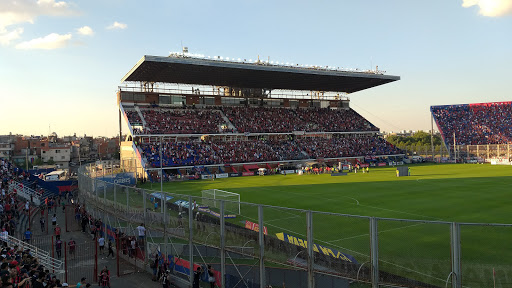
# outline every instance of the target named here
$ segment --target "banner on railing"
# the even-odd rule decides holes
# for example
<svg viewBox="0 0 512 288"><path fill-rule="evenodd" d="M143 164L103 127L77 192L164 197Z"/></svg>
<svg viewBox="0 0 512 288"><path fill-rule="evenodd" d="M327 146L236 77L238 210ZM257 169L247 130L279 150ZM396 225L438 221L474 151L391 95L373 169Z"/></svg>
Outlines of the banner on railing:
<svg viewBox="0 0 512 288"><path fill-rule="evenodd" d="M174 270L178 273L185 274L183 275L189 276L190 274L190 262L186 260L178 258L179 257L174 257L175 268ZM220 272L212 269L211 271L214 275L215 279L215 282L218 287L221 287L221 276ZM203 282L208 282L206 277L207 270L206 267L203 267L205 272L203 274L205 275L202 275L201 280L203 280ZM196 271L199 266L201 265L195 264L193 266L194 271Z"/></svg>
<svg viewBox="0 0 512 288"><path fill-rule="evenodd" d="M106 175L102 177L97 177L96 180L98 180L98 187L100 186L102 181L113 184L130 185L134 185L136 184L136 180L134 174L135 173L124 172L126 173L120 173L112 175Z"/></svg>
<svg viewBox="0 0 512 288"><path fill-rule="evenodd" d="M220 213L213 211L212 211L206 206L199 206L198 209L200 212L207 213L218 218L220 218ZM234 214L225 214L224 217L226 219L231 219L236 218L236 215Z"/></svg>
<svg viewBox="0 0 512 288"><path fill-rule="evenodd" d="M163 199L162 194L164 193L158 193L154 192L156 193L151 193L150 196L156 199L160 199L159 200ZM164 194L165 196L166 201L169 201L174 198L174 197L167 195Z"/></svg>
<svg viewBox="0 0 512 288"><path fill-rule="evenodd" d="M249 221L246 220L245 223L245 228L258 232L259 232L259 224ZM266 226L263 226L263 233L266 235L268 235L267 228Z"/></svg>
<svg viewBox="0 0 512 288"><path fill-rule="evenodd" d="M329 248L321 245L313 244L313 251L338 259L352 263L356 264L358 263L354 257L348 254L343 253L334 249ZM307 248L307 241L297 237L284 233L276 233L277 238L282 241L298 246L305 248Z"/></svg>

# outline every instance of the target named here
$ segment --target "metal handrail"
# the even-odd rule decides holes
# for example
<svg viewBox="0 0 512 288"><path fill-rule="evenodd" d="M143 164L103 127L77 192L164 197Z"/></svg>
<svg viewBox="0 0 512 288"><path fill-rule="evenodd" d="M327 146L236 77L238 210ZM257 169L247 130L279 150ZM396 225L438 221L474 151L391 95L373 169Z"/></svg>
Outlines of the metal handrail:
<svg viewBox="0 0 512 288"><path fill-rule="evenodd" d="M10 246L13 247L15 246L20 247L24 250L30 250L33 256L38 259L39 262L50 269L57 270L62 270L63 265L64 261L51 257L49 252L16 238L9 235L6 236L1 236L1 240L5 242Z"/></svg>

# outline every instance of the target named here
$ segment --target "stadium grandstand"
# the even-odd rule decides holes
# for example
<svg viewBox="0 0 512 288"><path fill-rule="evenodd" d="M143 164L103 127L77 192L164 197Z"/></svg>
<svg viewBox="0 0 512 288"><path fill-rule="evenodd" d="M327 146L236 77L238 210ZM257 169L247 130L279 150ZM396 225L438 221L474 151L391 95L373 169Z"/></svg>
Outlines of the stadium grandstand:
<svg viewBox="0 0 512 288"><path fill-rule="evenodd" d="M493 102L489 103L482 103L436 106L431 106L431 112L433 117L446 145L477 145L500 144L508 144L512 138L512 102Z"/></svg>
<svg viewBox="0 0 512 288"><path fill-rule="evenodd" d="M137 167L143 167L143 174L163 167L169 175L178 175L192 170L201 173L254 173L259 168L273 169L279 165L299 165L304 162L336 165L341 162L358 162L395 160L403 155L401 151L381 138L378 128L350 107L349 94L399 80L398 76L385 75L382 71L349 71L326 67L302 67L295 64L274 64L267 61L225 60L192 57L184 53L175 53L167 57L145 56L123 77L118 93L121 160L135 159ZM129 130L125 139L122 139L122 120L126 121Z"/></svg>

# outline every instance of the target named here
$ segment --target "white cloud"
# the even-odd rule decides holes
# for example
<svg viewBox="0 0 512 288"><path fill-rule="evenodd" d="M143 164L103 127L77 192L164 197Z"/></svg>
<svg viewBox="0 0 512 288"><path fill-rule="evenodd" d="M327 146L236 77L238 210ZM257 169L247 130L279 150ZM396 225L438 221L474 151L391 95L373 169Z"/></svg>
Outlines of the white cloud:
<svg viewBox="0 0 512 288"><path fill-rule="evenodd" d="M95 33L94 32L89 26L84 26L82 27L77 29L78 34L89 36L91 36Z"/></svg>
<svg viewBox="0 0 512 288"><path fill-rule="evenodd" d="M512 15L512 0L463 0L462 6L466 8L474 6L479 6L479 14L490 17L498 17L508 15Z"/></svg>
<svg viewBox="0 0 512 288"><path fill-rule="evenodd" d="M72 36L71 34L67 34L61 35L56 33L52 33L44 37L33 39L29 41L23 42L16 45L16 49L29 50L37 49L50 50L61 48L67 46Z"/></svg>
<svg viewBox="0 0 512 288"><path fill-rule="evenodd" d="M19 39L24 30L23 28L17 28L11 31L5 31L4 33L0 32L0 45L9 45L11 41L18 39Z"/></svg>
<svg viewBox="0 0 512 288"><path fill-rule="evenodd" d="M69 16L75 14L67 2L55 0L0 0L0 33L6 33L6 28L12 25L16 25L26 23L33 23L37 17L42 15L53 16Z"/></svg>
<svg viewBox="0 0 512 288"><path fill-rule="evenodd" d="M127 28L127 24L115 21L112 25L108 26L107 29L125 29Z"/></svg>

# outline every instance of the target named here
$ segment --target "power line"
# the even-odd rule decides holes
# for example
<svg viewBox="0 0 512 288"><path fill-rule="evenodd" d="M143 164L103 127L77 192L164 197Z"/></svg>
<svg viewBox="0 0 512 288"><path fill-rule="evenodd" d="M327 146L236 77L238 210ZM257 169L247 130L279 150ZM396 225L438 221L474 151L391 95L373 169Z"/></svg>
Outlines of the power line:
<svg viewBox="0 0 512 288"><path fill-rule="evenodd" d="M353 105L373 116L379 120L387 124L388 125L395 127L397 130L401 130L401 128L381 118L367 110L353 103L350 104Z"/></svg>

